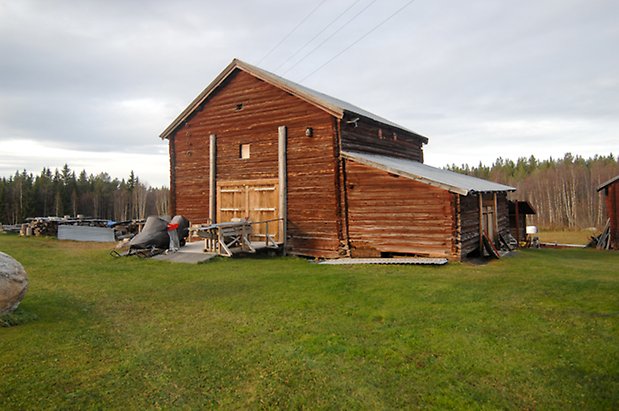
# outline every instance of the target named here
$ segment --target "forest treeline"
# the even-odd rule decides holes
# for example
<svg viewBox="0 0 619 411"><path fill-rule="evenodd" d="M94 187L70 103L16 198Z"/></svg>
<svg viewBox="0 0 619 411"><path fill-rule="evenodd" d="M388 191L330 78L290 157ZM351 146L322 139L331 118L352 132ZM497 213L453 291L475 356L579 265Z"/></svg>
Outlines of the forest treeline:
<svg viewBox="0 0 619 411"><path fill-rule="evenodd" d="M89 174L84 170L77 174L66 165L61 170L45 168L36 176L24 170L0 179L0 222L6 224L17 224L29 217L76 215L119 221L144 218L149 215L168 215L169 190L165 187L153 188L143 184L133 172L126 179L113 178L106 173ZM611 155L585 158L567 153L563 158L539 160L532 156L515 161L499 158L490 166L481 164L474 166L453 164L447 168L454 171L506 184L517 188L516 193L510 193L510 199L528 200L538 212L528 218L529 223L545 228L568 229L604 226L607 217L602 194L595 190L600 184L619 174L619 159Z"/></svg>
<svg viewBox="0 0 619 411"><path fill-rule="evenodd" d="M36 176L26 171L16 172L13 176L0 178L0 222L4 224L16 224L24 222L25 218L34 217L63 216L68 215L74 217L81 215L92 218L122 221L133 219L142 219L152 214L164 215L168 213L169 190L165 188L152 188L143 183L132 171L126 180L113 178L106 173L88 174L84 169L78 175L66 164L61 170L45 168Z"/></svg>
<svg viewBox="0 0 619 411"><path fill-rule="evenodd" d="M474 167L451 164L447 169L509 185L518 189L515 193L510 193L510 199L527 200L536 209L537 215L528 217L528 224L550 229L572 229L604 226L607 217L602 193L598 193L596 189L600 184L619 174L619 159L611 154L607 156L595 156L587 159L567 153L563 158L557 159L538 160L533 156L515 161L499 158L490 166L480 164Z"/></svg>

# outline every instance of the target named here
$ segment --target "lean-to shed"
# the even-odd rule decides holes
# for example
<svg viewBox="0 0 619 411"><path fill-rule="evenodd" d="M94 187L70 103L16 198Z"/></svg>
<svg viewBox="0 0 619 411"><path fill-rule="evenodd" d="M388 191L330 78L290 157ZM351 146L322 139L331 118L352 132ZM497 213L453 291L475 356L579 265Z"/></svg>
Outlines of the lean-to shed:
<svg viewBox="0 0 619 411"><path fill-rule="evenodd" d="M171 213L187 216L193 223L222 222L235 218L248 218L255 222L282 219L280 224L271 223L268 230L292 254L329 258L346 256L417 255L459 260L480 247L483 231L492 239L509 231L507 192L515 189L507 186L424 165L422 145L428 142L427 138L404 127L350 104L292 82L235 58L160 135L169 140L170 166ZM256 224L253 235L259 238L267 234L265 225Z"/></svg>
<svg viewBox="0 0 619 411"><path fill-rule="evenodd" d="M508 204L509 206L509 217L511 233L512 235L518 242L526 240L527 236L526 231L527 222L526 215L535 215L536 212L530 203L525 200L516 200L512 201L510 200Z"/></svg>
<svg viewBox="0 0 619 411"><path fill-rule="evenodd" d="M607 211L610 222L610 247L615 250L619 250L619 174L613 178L600 185L597 189L598 192L603 190L604 193Z"/></svg>

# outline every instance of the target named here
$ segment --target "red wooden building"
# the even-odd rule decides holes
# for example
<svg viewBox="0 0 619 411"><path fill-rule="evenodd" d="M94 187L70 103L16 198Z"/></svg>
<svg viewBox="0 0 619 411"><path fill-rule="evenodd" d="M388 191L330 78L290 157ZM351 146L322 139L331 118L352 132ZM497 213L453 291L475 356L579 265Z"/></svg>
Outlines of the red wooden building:
<svg viewBox="0 0 619 411"><path fill-rule="evenodd" d="M194 223L223 222L238 217L259 221L281 218L281 225L271 224L269 232L293 254L327 258L400 254L461 259L479 248L483 231L492 239L509 232L507 192L514 188L424 165L422 146L428 142L427 138L397 124L345 102L310 89L235 59L191 103L160 136L169 140L171 183L171 213L184 215ZM261 225L253 235L264 236L266 229Z"/></svg>
<svg viewBox="0 0 619 411"><path fill-rule="evenodd" d="M597 189L598 192L603 190L604 193L607 211L610 222L610 247L615 250L619 250L619 175L600 185Z"/></svg>

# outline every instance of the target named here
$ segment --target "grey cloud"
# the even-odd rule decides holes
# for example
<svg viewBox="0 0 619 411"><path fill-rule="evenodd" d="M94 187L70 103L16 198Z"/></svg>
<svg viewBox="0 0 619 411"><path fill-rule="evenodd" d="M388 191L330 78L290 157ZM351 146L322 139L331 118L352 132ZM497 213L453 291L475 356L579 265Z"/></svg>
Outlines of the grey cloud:
<svg viewBox="0 0 619 411"><path fill-rule="evenodd" d="M487 145L491 154L524 128L508 129L510 124L529 124L540 145L576 147L582 132L590 137L589 147L619 151L617 140L610 137L619 127L616 113L619 106L619 53L614 52L619 40L619 3L610 0L476 1L418 1L304 82L309 86L356 104L430 137L429 152L467 140L468 145ZM315 6L305 1L128 1L22 1L0 3L0 54L7 57L0 61L0 139L29 138L70 149L156 153L159 133L235 56L255 64ZM391 0L375 4L285 77L298 81L340 51L403 4L406 0ZM260 66L273 71L353 0L328 1ZM558 129L534 130L543 120L557 125ZM578 120L577 130L559 128L570 120Z"/></svg>

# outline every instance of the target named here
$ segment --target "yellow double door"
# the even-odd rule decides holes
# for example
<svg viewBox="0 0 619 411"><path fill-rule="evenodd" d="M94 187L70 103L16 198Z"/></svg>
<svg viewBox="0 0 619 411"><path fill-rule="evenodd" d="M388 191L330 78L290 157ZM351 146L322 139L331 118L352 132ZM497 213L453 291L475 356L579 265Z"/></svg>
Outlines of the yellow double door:
<svg viewBox="0 0 619 411"><path fill-rule="evenodd" d="M265 240L267 234L273 237L274 241L279 242L278 224L276 220L279 215L278 204L279 200L278 179L260 179L255 180L220 181L217 184L217 222L224 222L233 221L233 219L248 219L253 223L252 228L252 240Z"/></svg>

